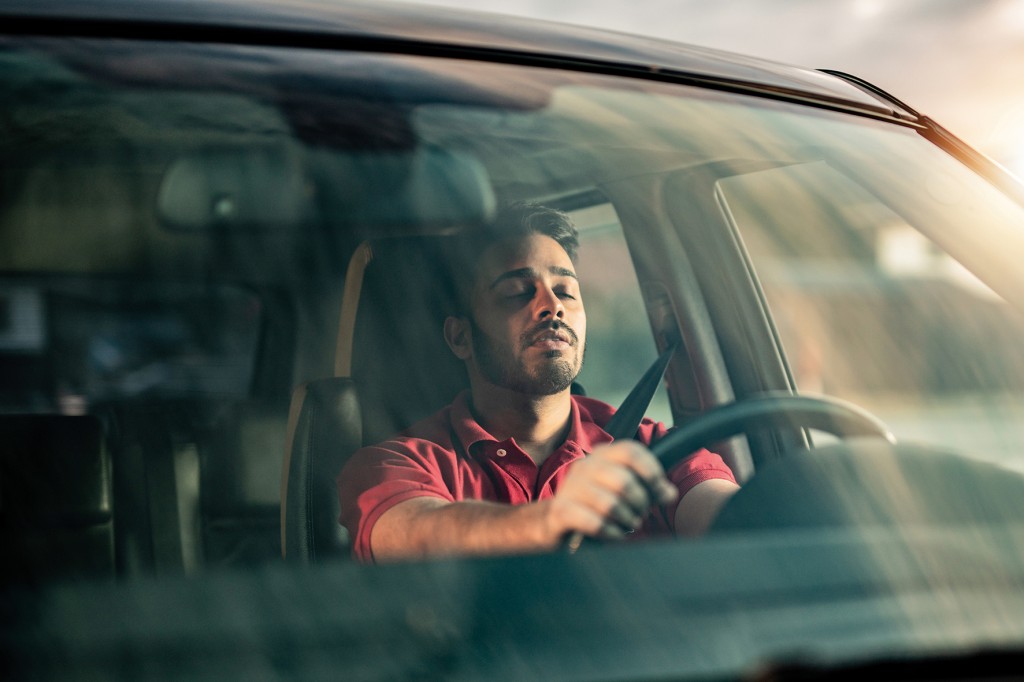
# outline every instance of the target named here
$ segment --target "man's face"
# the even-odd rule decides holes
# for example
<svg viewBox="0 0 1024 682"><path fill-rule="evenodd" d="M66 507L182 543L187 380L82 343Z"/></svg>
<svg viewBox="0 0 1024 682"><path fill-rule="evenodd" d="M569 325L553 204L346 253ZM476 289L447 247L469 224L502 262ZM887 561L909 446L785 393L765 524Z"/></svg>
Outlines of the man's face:
<svg viewBox="0 0 1024 682"><path fill-rule="evenodd" d="M531 395L552 395L568 388L582 367L586 337L586 317L573 264L561 246L549 236L534 235L521 239L496 243L482 254L472 298L471 336L472 340L472 360L483 379L497 386Z"/></svg>

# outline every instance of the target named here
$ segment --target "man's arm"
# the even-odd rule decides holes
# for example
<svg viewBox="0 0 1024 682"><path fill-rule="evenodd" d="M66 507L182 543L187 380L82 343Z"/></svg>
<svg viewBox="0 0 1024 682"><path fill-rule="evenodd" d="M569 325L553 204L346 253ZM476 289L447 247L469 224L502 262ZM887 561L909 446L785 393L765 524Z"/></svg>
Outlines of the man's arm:
<svg viewBox="0 0 1024 682"><path fill-rule="evenodd" d="M370 542L374 560L378 562L399 559L411 559L429 556L460 555L471 555L541 551L551 546L544 522L544 503L513 505L484 501L468 501L452 502L434 497L417 497L400 503L381 515L372 529Z"/></svg>
<svg viewBox="0 0 1024 682"><path fill-rule="evenodd" d="M737 484L725 479L712 479L701 482L687 491L677 506L674 518L674 525L676 536L693 537L703 534L709 527L723 506L740 488Z"/></svg>
<svg viewBox="0 0 1024 682"><path fill-rule="evenodd" d="M622 441L597 448L587 457L573 464L553 498L533 503L513 506L497 503L476 501L452 502L432 497L417 497L398 504L380 516L371 532L370 543L375 561L436 555L457 555L553 551L568 534L575 532L608 539L621 539L631 529L639 527L651 504L670 504L679 494L649 450L632 441Z"/></svg>

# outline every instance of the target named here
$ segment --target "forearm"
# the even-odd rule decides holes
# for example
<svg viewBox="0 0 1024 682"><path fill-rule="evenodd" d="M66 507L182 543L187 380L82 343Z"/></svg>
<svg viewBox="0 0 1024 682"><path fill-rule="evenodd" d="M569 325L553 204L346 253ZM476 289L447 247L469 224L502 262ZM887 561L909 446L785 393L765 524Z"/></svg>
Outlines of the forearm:
<svg viewBox="0 0 1024 682"><path fill-rule="evenodd" d="M589 456L574 463L553 497L527 504L511 505L485 501L450 502L436 497L416 497L397 504L379 517L370 532L370 548L375 561L432 556L525 553L555 550L563 538L572 533L609 540L621 539L642 523L644 513L654 503L669 504L677 497L677 491L667 479L659 463L645 447L630 440L597 447Z"/></svg>
<svg viewBox="0 0 1024 682"><path fill-rule="evenodd" d="M398 504L380 517L372 530L370 541L375 561L421 558L431 556L476 555L541 552L554 549L561 538L549 520L549 500L520 505L512 505L483 501L450 502L432 497L419 497Z"/></svg>

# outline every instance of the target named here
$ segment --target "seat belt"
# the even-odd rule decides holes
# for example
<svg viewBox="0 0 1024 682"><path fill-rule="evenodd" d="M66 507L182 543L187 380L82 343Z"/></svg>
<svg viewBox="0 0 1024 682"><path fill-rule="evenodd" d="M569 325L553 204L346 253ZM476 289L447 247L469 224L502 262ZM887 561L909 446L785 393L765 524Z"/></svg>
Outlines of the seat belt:
<svg viewBox="0 0 1024 682"><path fill-rule="evenodd" d="M635 438L639 427L661 382L671 358L678 346L678 342L671 342L645 373L624 400L619 408L603 429L616 440ZM577 531L567 535L564 544L567 552L571 554L577 551L585 539L584 534Z"/></svg>
<svg viewBox="0 0 1024 682"><path fill-rule="evenodd" d="M656 360L641 378L603 429L616 440L634 438L639 427L661 382L671 358L678 346L678 342L672 342Z"/></svg>

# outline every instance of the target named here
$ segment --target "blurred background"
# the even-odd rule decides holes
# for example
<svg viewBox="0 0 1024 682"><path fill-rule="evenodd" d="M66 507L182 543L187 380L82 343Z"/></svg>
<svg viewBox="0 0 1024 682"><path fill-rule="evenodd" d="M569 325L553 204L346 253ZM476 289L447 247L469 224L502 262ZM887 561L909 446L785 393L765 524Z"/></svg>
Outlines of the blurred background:
<svg viewBox="0 0 1024 682"><path fill-rule="evenodd" d="M1024 0L715 0L560 0L409 0L415 2L540 18L680 41L808 67L844 70L874 83L935 120L1018 175L1024 177Z"/></svg>

